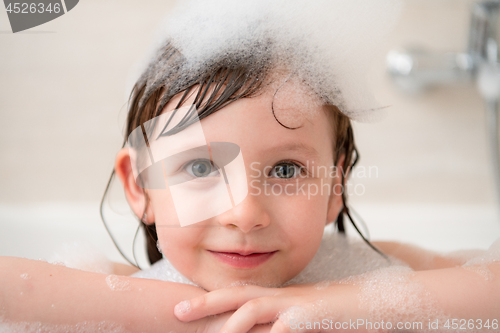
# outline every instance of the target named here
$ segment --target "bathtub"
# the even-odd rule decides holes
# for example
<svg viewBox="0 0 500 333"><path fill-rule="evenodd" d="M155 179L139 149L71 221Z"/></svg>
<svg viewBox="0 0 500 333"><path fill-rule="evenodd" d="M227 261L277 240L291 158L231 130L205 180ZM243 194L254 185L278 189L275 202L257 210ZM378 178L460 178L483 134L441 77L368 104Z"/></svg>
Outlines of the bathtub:
<svg viewBox="0 0 500 333"><path fill-rule="evenodd" d="M496 240L500 238L500 224L497 209L492 206L474 205L388 204L353 204L353 209L365 220L372 240L394 240L409 243L440 252L447 252L465 249L486 249ZM93 247L112 261L127 263L116 248L101 221L99 214L99 203L83 203L79 204L53 203L32 205L0 205L0 255L49 260L56 253L60 250L64 243L81 242ZM116 239L127 255L132 259L132 243L138 223L131 217L130 210L127 206L120 206L107 216ZM144 237L141 232L135 245L137 260L142 268L148 266L145 248ZM356 237L356 232L348 226L348 233Z"/></svg>
<svg viewBox="0 0 500 333"><path fill-rule="evenodd" d="M24 205L0 205L0 256L14 256L35 259L50 260L54 254L60 253L64 248L66 244L78 244L82 250L90 248L101 253L114 262L127 263L117 249L102 222L99 213L99 202L93 203L81 203L75 204L59 203ZM105 215L115 238L129 258L133 258L131 247L137 227L137 223L132 217L129 208L124 205L113 207L113 212ZM147 265L144 237L141 232L137 238L135 249L137 258L142 268Z"/></svg>

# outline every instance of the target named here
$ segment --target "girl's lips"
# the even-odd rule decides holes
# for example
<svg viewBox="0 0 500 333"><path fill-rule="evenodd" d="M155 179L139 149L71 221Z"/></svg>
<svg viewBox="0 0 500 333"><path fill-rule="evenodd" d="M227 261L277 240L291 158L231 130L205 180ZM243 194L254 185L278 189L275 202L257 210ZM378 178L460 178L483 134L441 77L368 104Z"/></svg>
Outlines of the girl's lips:
<svg viewBox="0 0 500 333"><path fill-rule="evenodd" d="M234 267L241 268L252 268L256 267L265 262L273 256L277 251L272 252L260 253L254 253L246 255L242 255L238 253L226 252L219 252L207 250L220 261Z"/></svg>

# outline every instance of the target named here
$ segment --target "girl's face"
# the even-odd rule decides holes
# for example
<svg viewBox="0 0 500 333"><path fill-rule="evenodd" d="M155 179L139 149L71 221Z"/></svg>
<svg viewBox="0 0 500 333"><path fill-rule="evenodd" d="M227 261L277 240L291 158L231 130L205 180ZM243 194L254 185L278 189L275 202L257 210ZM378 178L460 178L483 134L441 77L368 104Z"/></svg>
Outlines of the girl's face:
<svg viewBox="0 0 500 333"><path fill-rule="evenodd" d="M341 169L335 168L333 162L333 132L328 114L333 111L321 105L295 83L287 83L273 99L276 89L268 89L256 97L239 99L201 121L206 142L229 142L239 145L243 157L248 185L248 194L243 201L224 213L198 223L181 228L170 190L147 190L150 201L145 223L156 223L158 238L163 254L179 272L206 290L212 290L239 284L255 284L265 286L280 286L299 273L311 260L319 247L325 225L335 220L342 205L340 193ZM137 216L141 216L145 202L142 190L135 185L129 163L128 149L124 149L118 154L115 169L124 185L127 199ZM279 121L278 115L302 126L293 130L285 128L277 122L272 113L272 104ZM195 163L186 164L186 171L194 177L207 168L207 164ZM180 99L181 93L166 105L164 112L172 111ZM200 210L207 209L197 202L191 209ZM195 95L195 91L184 105L190 105Z"/></svg>

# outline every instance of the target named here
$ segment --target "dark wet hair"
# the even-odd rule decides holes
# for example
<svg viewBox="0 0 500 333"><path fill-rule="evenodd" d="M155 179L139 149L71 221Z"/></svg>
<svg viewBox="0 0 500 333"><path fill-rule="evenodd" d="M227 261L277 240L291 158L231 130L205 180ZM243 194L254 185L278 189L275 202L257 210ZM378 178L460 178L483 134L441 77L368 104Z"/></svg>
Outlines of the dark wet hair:
<svg viewBox="0 0 500 333"><path fill-rule="evenodd" d="M258 95L266 85L266 81L273 67L272 55L266 56L266 45L254 45L260 50L258 59L251 56L242 57L237 55L224 57L207 63L189 73L182 70L185 60L181 53L167 41L158 53L145 72L134 86L130 96L128 114L125 132L125 136L122 147L127 143L127 139L133 130L150 120L160 115L165 105L176 95L183 93L181 98L175 109L179 108L186 99L190 92L197 90L194 103L200 120L216 112L231 103L241 98L248 98ZM341 183L344 189L346 172L352 169L358 161L359 157L354 140L354 135L350 119L335 106L329 105L331 109L329 116L334 135L334 165L337 165L340 157L345 154ZM162 255L157 248L157 234L155 224L148 225L143 222L138 216L140 226L145 230L148 257L151 264L161 259ZM348 217L361 236L375 251L380 252L370 244L358 229L351 216L347 204L346 192L342 190L342 197L343 207L336 221L338 232L345 233L344 215ZM103 205L115 172L113 169L101 202L101 217L109 233L109 230L103 216ZM190 123L179 123L174 128L177 132L190 125ZM110 232L110 235L119 251L131 264L135 266L121 251ZM143 190L146 197L145 213L149 202L146 191ZM279 123L290 130L296 129L287 127ZM147 142L146 134L143 139Z"/></svg>

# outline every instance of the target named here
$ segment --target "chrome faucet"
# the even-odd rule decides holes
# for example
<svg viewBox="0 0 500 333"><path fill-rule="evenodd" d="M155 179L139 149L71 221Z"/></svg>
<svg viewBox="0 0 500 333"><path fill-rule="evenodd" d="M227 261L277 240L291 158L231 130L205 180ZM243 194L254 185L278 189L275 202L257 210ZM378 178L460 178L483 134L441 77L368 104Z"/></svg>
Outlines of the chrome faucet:
<svg viewBox="0 0 500 333"><path fill-rule="evenodd" d="M500 207L500 165L498 113L500 98L499 27L500 0L484 0L472 4L467 51L459 53L435 54L417 49L395 50L390 51L386 58L388 71L397 86L405 91L420 92L431 86L464 82L470 82L475 83L486 104L487 116L487 128L490 145L497 198Z"/></svg>

